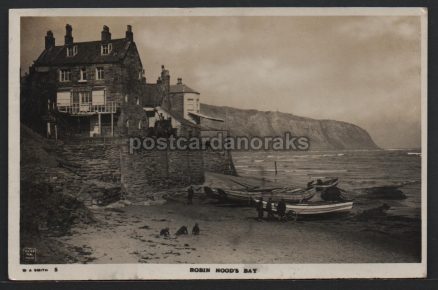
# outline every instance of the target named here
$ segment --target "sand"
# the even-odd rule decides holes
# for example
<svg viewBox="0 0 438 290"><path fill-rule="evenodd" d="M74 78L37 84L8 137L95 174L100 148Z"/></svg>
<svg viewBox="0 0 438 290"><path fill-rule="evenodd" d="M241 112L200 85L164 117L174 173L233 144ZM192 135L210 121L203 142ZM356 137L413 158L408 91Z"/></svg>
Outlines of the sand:
<svg viewBox="0 0 438 290"><path fill-rule="evenodd" d="M420 234L412 231L416 226L406 228L406 221L360 221L350 215L314 220L305 219L285 222L273 221L256 221L256 210L252 207L218 204L211 200L195 199L193 205L186 205L184 200L172 200L160 205L129 205L117 208L92 208L97 223L85 225L80 224L73 227L70 235L50 238L63 247L63 252L67 254L64 262L75 263L299 263L384 263L418 262L420 255ZM190 229L198 222L201 230L200 235L175 236L174 234L180 226L185 225ZM171 236L166 238L159 235L160 229L169 227Z"/></svg>

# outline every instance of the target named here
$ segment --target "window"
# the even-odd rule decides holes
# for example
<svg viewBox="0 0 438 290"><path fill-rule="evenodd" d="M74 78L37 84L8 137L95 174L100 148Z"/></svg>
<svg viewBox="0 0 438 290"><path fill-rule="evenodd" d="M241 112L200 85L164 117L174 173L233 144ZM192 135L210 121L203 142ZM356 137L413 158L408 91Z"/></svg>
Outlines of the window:
<svg viewBox="0 0 438 290"><path fill-rule="evenodd" d="M61 69L59 72L59 80L60 82L64 82L71 81L71 73L70 69Z"/></svg>
<svg viewBox="0 0 438 290"><path fill-rule="evenodd" d="M138 128L139 130L142 129L142 123L141 119L138 123Z"/></svg>
<svg viewBox="0 0 438 290"><path fill-rule="evenodd" d="M111 53L112 49L112 44L110 43L106 44L102 44L101 47L101 55L107 55Z"/></svg>
<svg viewBox="0 0 438 290"><path fill-rule="evenodd" d="M139 105L140 104L139 99L137 96L135 99L136 100L136 104Z"/></svg>
<svg viewBox="0 0 438 290"><path fill-rule="evenodd" d="M57 93L57 106L59 107L66 106L70 106L70 103L71 95L70 91L60 91L58 92Z"/></svg>
<svg viewBox="0 0 438 290"><path fill-rule="evenodd" d="M68 46L67 49L67 57L70 57L76 55L78 51L77 45L73 45L75 46Z"/></svg>
<svg viewBox="0 0 438 290"><path fill-rule="evenodd" d="M129 128L129 119L127 119L125 123L126 123L126 127Z"/></svg>
<svg viewBox="0 0 438 290"><path fill-rule="evenodd" d="M195 110L194 105L193 98L188 98L187 101L187 110L191 111Z"/></svg>
<svg viewBox="0 0 438 290"><path fill-rule="evenodd" d="M104 78L104 69L103 67L99 67L97 68L96 69L96 80L103 80Z"/></svg>
<svg viewBox="0 0 438 290"><path fill-rule="evenodd" d="M95 105L105 105L105 90L103 89L99 89L101 90L93 90L92 93L92 104Z"/></svg>
<svg viewBox="0 0 438 290"><path fill-rule="evenodd" d="M87 91L83 91L85 92L79 92L79 95L81 104L87 104L91 103L92 99L91 92Z"/></svg>
<svg viewBox="0 0 438 290"><path fill-rule="evenodd" d="M86 68L81 68L80 71L80 80L78 81L86 81L87 79L87 73Z"/></svg>
<svg viewBox="0 0 438 290"><path fill-rule="evenodd" d="M138 79L141 80L142 79L144 74L144 70L142 69L139 70Z"/></svg>

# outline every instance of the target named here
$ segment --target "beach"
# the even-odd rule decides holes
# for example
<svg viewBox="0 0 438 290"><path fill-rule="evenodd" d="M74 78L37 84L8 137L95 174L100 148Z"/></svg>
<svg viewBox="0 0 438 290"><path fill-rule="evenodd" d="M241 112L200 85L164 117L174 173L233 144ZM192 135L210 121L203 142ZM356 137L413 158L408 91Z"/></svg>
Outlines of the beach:
<svg viewBox="0 0 438 290"><path fill-rule="evenodd" d="M255 208L228 204L219 204L200 195L195 197L193 205L187 205L183 197L168 201L163 204L140 205L120 203L118 207L96 207L91 210L95 219L94 223L74 225L68 235L45 237L45 245L51 245L52 253L44 256L45 249L40 247L40 261L48 262L81 263L94 263L98 264L113 263L226 263L250 264L289 263L402 263L419 262L421 248L419 232L412 234L419 229L419 221L408 220L388 221L380 219L364 221L357 220L350 214L321 219L300 219L286 222L272 221L257 221ZM184 225L188 226L189 234L176 237L175 233L179 227ZM195 223L199 224L201 231L199 235L191 235L191 229ZM167 237L159 236L160 230L169 226L171 236ZM57 251L58 255L54 256L52 251Z"/></svg>

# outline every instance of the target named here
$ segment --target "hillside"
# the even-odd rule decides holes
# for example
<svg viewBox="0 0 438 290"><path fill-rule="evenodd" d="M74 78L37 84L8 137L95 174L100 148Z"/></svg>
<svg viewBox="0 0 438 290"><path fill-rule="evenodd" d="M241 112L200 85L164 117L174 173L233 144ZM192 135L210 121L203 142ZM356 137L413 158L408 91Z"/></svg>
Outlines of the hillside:
<svg viewBox="0 0 438 290"><path fill-rule="evenodd" d="M268 111L246 110L227 107L201 104L201 113L211 116L226 119L227 128L232 136L277 136L282 135L286 132L290 132L294 136L306 136L310 138L311 150L323 150L366 149L379 149L367 131L353 124L332 120L319 120L297 116L292 114ZM218 126L217 122L207 121L204 125L217 128Z"/></svg>

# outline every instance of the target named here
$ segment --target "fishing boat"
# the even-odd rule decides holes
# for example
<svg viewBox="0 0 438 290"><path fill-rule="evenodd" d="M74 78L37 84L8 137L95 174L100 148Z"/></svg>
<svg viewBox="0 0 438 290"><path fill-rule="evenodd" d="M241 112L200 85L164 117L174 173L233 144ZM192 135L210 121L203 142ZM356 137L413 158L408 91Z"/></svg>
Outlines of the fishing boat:
<svg viewBox="0 0 438 290"><path fill-rule="evenodd" d="M315 190L305 190L301 189L289 190L284 188L280 190L276 191L266 192L262 192L239 190L234 190L228 189L224 190L219 188L204 187L204 191L207 196L220 200L228 200L236 202L243 202L248 203L252 201L252 199L262 196L271 198L277 202L283 199L287 203L299 203L310 199L316 194Z"/></svg>
<svg viewBox="0 0 438 290"><path fill-rule="evenodd" d="M326 178L322 179L319 179L310 181L308 184L308 188L323 189L325 189L337 186L339 181L338 178Z"/></svg>
<svg viewBox="0 0 438 290"><path fill-rule="evenodd" d="M316 194L315 190L311 188L307 189L298 189L282 188L280 189L276 189L272 191L267 195L270 197L275 201L278 201L282 199L287 203L298 203L309 200L310 199Z"/></svg>
<svg viewBox="0 0 438 290"><path fill-rule="evenodd" d="M353 206L353 201L332 202L322 201L317 202L308 203L290 204L286 204L286 211L288 214L303 215L314 215L321 214L338 213L347 212L351 210ZM275 213L276 210L276 203L271 203L273 204L272 208ZM264 201L263 202L264 209L266 206L268 202ZM256 197L253 201L257 202L260 200Z"/></svg>

